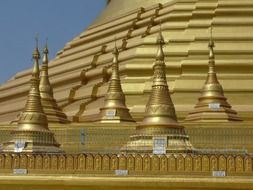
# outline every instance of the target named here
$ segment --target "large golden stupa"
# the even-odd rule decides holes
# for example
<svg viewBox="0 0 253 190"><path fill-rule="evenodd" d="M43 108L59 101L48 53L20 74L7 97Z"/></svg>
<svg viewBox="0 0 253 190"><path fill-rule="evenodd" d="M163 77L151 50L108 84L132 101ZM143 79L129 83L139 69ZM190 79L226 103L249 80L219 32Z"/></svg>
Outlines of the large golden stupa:
<svg viewBox="0 0 253 190"><path fill-rule="evenodd" d="M89 27L60 50L54 59L48 62L48 54L50 47L44 47L41 69L39 67L39 49L36 52L34 68L19 72L0 87L0 143L2 143L0 157L0 186L12 189L22 188L31 189L112 189L117 188L126 189L252 189L253 161L253 88L251 84L253 79L253 0L108 0L105 9Z"/></svg>

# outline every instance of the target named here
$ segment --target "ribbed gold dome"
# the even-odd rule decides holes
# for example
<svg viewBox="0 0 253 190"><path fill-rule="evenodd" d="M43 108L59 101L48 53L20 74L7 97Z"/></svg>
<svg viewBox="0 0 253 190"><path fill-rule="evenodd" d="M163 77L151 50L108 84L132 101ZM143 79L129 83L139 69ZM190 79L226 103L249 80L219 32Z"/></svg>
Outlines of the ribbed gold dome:
<svg viewBox="0 0 253 190"><path fill-rule="evenodd" d="M123 15L130 12L134 10L142 7L144 8L161 3L167 3L173 0L109 0L107 6L101 14L95 21L93 24L94 25L101 24L119 16Z"/></svg>

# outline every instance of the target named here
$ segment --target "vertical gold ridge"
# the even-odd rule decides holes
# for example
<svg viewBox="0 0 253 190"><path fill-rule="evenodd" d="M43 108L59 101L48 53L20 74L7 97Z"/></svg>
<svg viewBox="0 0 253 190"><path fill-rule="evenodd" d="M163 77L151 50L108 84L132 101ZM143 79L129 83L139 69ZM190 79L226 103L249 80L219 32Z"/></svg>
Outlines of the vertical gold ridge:
<svg viewBox="0 0 253 190"><path fill-rule="evenodd" d="M39 89L40 89L41 103L44 111L48 118L48 122L51 123L69 123L69 122L66 115L65 115L57 104L56 100L54 99L53 90L53 89L50 83L48 71L48 56L49 50L48 52L48 47L47 42L43 50L43 60L41 72L40 82Z"/></svg>
<svg viewBox="0 0 253 190"><path fill-rule="evenodd" d="M206 80L204 85L202 89L201 95L198 102L195 107L194 110L189 113L185 120L186 121L225 121L223 122L232 121L241 121L241 119L237 116L237 112L231 108L231 105L227 102L227 98L224 95L223 86L219 83L218 78L216 73L215 56L214 50L215 44L213 38L213 29L211 25L210 32L210 40L208 45L209 51L209 55L208 72ZM218 108L213 108L211 107L215 104Z"/></svg>
<svg viewBox="0 0 253 190"><path fill-rule="evenodd" d="M119 53L116 43L112 53L113 55L112 68L112 72L108 88L107 93L105 96L104 102L104 106L100 109L100 122L104 123L117 122L117 123L122 122L135 122L130 114L128 109L125 103L125 96L122 89L121 84L120 78L119 71L118 59ZM111 116L109 112L111 112Z"/></svg>

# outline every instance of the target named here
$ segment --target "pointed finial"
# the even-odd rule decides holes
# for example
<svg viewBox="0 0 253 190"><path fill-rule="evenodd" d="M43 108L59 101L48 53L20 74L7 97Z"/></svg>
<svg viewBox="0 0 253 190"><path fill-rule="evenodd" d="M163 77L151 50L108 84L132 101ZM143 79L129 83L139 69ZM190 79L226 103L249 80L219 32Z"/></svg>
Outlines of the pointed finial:
<svg viewBox="0 0 253 190"><path fill-rule="evenodd" d="M116 42L116 36L115 38L115 45L113 50L112 53L114 56L113 55L112 68L112 74L111 79L114 79L119 80L119 74L118 57L119 53Z"/></svg>
<svg viewBox="0 0 253 190"><path fill-rule="evenodd" d="M213 39L213 27L211 23L210 30L210 39L209 46L210 48L214 48L215 46Z"/></svg>
<svg viewBox="0 0 253 190"><path fill-rule="evenodd" d="M49 53L48 48L48 38L46 38L46 41L45 46L43 50L44 55L45 54L48 54Z"/></svg>
<svg viewBox="0 0 253 190"><path fill-rule="evenodd" d="M40 72L39 65L40 54L38 48L38 41L39 37L38 39L38 34L36 34L35 39L36 45L35 49L33 53L34 65L32 73L32 76L38 79L39 79Z"/></svg>
<svg viewBox="0 0 253 190"><path fill-rule="evenodd" d="M160 26L159 33L157 39L157 43L161 45L164 45L165 43L164 38L162 34L162 23L160 20Z"/></svg>
<svg viewBox="0 0 253 190"><path fill-rule="evenodd" d="M114 55L118 55L119 52L117 46L116 37L115 35L114 42L115 42L113 52Z"/></svg>
<svg viewBox="0 0 253 190"><path fill-rule="evenodd" d="M35 46L36 44L35 49L33 53L33 59L36 60L40 59L40 54L38 48L39 35L38 32L35 36Z"/></svg>
<svg viewBox="0 0 253 190"><path fill-rule="evenodd" d="M44 53L43 58L43 64L48 64L48 52L49 54L48 47L48 38L46 38L46 41L45 46L43 50L43 55Z"/></svg>
<svg viewBox="0 0 253 190"><path fill-rule="evenodd" d="M36 48L38 48L39 36L38 32L37 34L36 32L35 36Z"/></svg>
<svg viewBox="0 0 253 190"><path fill-rule="evenodd" d="M210 40L208 45L209 49L209 59L214 59L214 50L213 49L215 46L213 39L213 28L211 23L210 30Z"/></svg>
<svg viewBox="0 0 253 190"><path fill-rule="evenodd" d="M160 22L160 29L157 39L157 43L159 46L156 57L156 60L164 60L164 56L163 47L166 43L165 44L164 38L162 34L162 27Z"/></svg>

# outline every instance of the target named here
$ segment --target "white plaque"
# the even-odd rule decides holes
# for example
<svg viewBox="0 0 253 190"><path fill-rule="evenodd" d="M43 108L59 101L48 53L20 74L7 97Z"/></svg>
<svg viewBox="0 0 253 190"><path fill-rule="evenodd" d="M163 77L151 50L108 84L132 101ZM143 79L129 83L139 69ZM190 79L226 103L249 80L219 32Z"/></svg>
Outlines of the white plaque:
<svg viewBox="0 0 253 190"><path fill-rule="evenodd" d="M210 109L216 110L220 108L220 103L209 103L208 108L209 106L209 110Z"/></svg>
<svg viewBox="0 0 253 190"><path fill-rule="evenodd" d="M13 174L22 175L27 174L27 169L13 169Z"/></svg>
<svg viewBox="0 0 253 190"><path fill-rule="evenodd" d="M166 136L165 138L163 137L153 137L153 154L159 154L157 155L166 154L166 148L167 142L166 142L167 140Z"/></svg>
<svg viewBox="0 0 253 190"><path fill-rule="evenodd" d="M212 174L213 177L225 177L226 176L226 172L224 171L213 171Z"/></svg>
<svg viewBox="0 0 253 190"><path fill-rule="evenodd" d="M116 110L114 109L110 109L112 110L107 110L106 112L106 116L109 117L115 117L116 115Z"/></svg>
<svg viewBox="0 0 253 190"><path fill-rule="evenodd" d="M115 170L115 175L122 176L127 176L128 174L128 170Z"/></svg>
<svg viewBox="0 0 253 190"><path fill-rule="evenodd" d="M23 141L16 141L14 147L14 152L18 153L22 152L25 147L25 144L27 144Z"/></svg>

